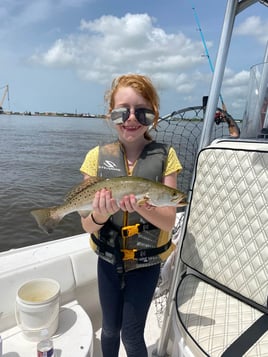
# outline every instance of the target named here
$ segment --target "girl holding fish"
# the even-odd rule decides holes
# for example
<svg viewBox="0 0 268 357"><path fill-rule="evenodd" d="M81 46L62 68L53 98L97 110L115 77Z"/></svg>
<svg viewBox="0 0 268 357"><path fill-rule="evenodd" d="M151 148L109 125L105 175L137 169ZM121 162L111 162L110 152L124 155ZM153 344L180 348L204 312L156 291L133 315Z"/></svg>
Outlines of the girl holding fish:
<svg viewBox="0 0 268 357"><path fill-rule="evenodd" d="M84 231L91 233L91 245L99 256L98 263L98 277L100 301L103 314L101 342L104 357L118 357L121 336L128 357L147 357L148 353L144 339L144 331L147 313L158 281L161 262L167 258L174 248L170 237L170 233L175 223L176 207L171 204L155 206L146 193L143 197L136 198L135 189L129 194L118 200L114 198L112 190L104 188L95 193L92 205L93 209L90 215L81 218ZM118 141L98 146L89 151L81 167L81 171L88 183L92 177L98 176L105 178L122 177L121 185L125 185L123 177L132 176L137 177L137 188L139 184L139 177L159 182L172 188L176 188L177 182L177 174L181 169L181 165L173 148L167 145L155 142L151 137L148 130L150 126L156 127L159 116L159 99L156 91L150 79L145 76L135 74L121 75L114 80L106 98L109 106L108 117L115 127L118 134Z"/></svg>

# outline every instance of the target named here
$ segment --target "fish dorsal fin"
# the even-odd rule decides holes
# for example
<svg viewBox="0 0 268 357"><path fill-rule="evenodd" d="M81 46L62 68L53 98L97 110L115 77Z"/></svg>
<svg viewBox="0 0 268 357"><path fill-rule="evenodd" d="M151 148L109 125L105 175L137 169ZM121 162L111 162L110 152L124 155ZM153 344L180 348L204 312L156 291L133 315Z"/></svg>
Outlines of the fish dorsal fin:
<svg viewBox="0 0 268 357"><path fill-rule="evenodd" d="M83 181L79 184L75 186L70 190L65 197L65 201L69 201L73 199L76 195L82 192L89 187L99 182L106 180L105 178L94 176L94 177L92 176Z"/></svg>

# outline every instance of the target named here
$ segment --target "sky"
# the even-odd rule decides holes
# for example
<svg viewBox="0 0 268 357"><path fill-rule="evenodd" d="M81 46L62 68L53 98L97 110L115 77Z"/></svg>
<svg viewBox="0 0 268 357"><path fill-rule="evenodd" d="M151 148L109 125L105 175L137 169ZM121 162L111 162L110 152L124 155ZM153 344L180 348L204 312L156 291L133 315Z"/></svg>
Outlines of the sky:
<svg viewBox="0 0 268 357"><path fill-rule="evenodd" d="M3 106L4 110L21 111L57 112L102 114L106 113L105 93L109 88L113 78L124 73L141 73L149 76L157 88L160 98L160 114L165 115L179 109L202 104L202 96L208 95L212 77L212 73L201 36L203 34L211 62L214 67L227 1L224 0L60 0L0 0L0 39L1 43L0 58L0 102L3 95L5 85L9 84L9 101L6 97ZM242 118L248 90L250 67L263 61L268 37L268 8L258 2L236 16L234 32L229 52L221 94L228 111L235 118ZM196 17L199 21L200 29Z"/></svg>

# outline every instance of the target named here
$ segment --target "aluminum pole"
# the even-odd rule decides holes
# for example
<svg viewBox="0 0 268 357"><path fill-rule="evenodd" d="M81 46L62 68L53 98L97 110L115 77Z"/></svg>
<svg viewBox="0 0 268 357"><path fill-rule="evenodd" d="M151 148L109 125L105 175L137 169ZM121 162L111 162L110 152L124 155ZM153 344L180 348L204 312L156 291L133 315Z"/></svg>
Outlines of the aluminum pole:
<svg viewBox="0 0 268 357"><path fill-rule="evenodd" d="M205 114L204 122L199 145L199 150L208 145L210 141L214 120L214 118L219 98L220 91L227 59L228 52L231 40L238 2L237 0L228 0L223 25L217 57L215 67L214 73L211 84L208 101Z"/></svg>

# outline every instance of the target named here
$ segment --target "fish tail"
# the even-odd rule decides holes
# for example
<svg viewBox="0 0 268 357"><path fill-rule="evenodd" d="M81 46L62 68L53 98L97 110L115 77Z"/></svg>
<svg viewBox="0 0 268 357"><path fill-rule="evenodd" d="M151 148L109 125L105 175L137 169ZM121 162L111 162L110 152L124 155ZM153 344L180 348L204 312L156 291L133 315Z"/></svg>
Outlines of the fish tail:
<svg viewBox="0 0 268 357"><path fill-rule="evenodd" d="M53 207L48 207L50 208L47 208L32 210L31 213L35 219L41 229L45 231L47 233L52 233L55 227L56 227L63 217L59 215L56 214L55 211L53 213Z"/></svg>

